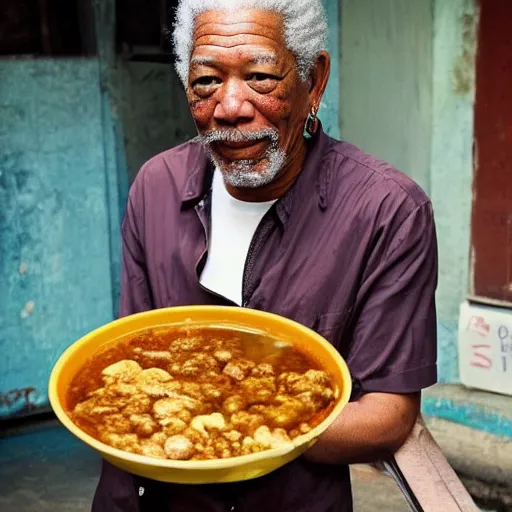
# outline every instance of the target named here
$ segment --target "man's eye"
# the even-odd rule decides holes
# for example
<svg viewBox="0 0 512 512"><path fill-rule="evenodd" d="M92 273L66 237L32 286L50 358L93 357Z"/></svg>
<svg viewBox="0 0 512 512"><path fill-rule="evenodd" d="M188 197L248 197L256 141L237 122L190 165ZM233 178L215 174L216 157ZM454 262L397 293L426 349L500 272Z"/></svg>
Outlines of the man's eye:
<svg viewBox="0 0 512 512"><path fill-rule="evenodd" d="M263 73L250 73L246 78L249 85L252 89L261 94L267 94L273 91L277 86L280 80L278 77L271 75Z"/></svg>
<svg viewBox="0 0 512 512"><path fill-rule="evenodd" d="M205 76L203 77L197 78L197 79L193 81L192 86L196 86L197 85L202 86L206 86L215 85L219 83L220 83L220 81L217 77L209 76Z"/></svg>
<svg viewBox="0 0 512 512"><path fill-rule="evenodd" d="M250 81L260 82L267 81L274 81L278 80L278 78L274 76L268 74L262 73L251 73L248 77L249 82Z"/></svg>

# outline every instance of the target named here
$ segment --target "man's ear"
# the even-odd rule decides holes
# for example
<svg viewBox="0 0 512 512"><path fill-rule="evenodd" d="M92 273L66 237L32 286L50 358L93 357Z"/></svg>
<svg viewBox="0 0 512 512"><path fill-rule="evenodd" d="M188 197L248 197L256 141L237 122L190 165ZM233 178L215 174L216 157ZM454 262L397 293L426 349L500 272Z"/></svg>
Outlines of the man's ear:
<svg viewBox="0 0 512 512"><path fill-rule="evenodd" d="M330 73L330 56L328 52L324 50L319 54L310 74L310 89L309 94L310 104L313 105L319 106L327 85Z"/></svg>

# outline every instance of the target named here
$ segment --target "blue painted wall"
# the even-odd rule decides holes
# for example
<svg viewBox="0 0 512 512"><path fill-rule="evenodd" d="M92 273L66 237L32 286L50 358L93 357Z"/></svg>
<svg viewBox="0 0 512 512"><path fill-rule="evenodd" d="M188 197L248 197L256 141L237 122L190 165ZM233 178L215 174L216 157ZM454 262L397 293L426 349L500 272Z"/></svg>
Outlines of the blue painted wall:
<svg viewBox="0 0 512 512"><path fill-rule="evenodd" d="M104 150L104 134L98 60L34 60L0 61L0 225L0 402L0 416L26 409L27 403L37 406L47 404L46 388L50 370L60 353L70 344L88 331L112 319L114 311L110 251L110 216L107 195L106 154Z"/></svg>
<svg viewBox="0 0 512 512"><path fill-rule="evenodd" d="M319 110L319 118L322 122L324 130L331 136L335 138L339 138L340 134L339 128L340 124L339 119L339 89L340 85L339 66L339 38L340 6L338 1L330 0L322 0L327 15L329 31L328 48L331 58L331 73L324 97Z"/></svg>

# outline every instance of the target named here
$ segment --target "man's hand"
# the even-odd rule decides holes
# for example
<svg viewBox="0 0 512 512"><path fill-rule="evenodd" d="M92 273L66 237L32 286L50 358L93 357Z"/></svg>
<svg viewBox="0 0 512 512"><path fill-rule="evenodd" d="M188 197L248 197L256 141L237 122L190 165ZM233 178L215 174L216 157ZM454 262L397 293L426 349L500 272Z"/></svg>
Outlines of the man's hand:
<svg viewBox="0 0 512 512"><path fill-rule="evenodd" d="M403 444L411 432L420 411L421 392L410 394L370 393L362 396L359 400L349 403L328 430L321 436L316 444L305 453L305 457L312 462L331 464L339 464L368 463L386 459L396 452Z"/></svg>

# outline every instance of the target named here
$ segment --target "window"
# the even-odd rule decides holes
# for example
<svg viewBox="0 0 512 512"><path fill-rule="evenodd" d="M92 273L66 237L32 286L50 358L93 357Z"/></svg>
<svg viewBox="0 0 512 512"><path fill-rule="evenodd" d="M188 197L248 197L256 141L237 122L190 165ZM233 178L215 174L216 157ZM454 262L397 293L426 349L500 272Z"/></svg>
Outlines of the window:
<svg viewBox="0 0 512 512"><path fill-rule="evenodd" d="M93 8L90 0L0 0L0 56L8 57L88 56L96 54Z"/></svg>

